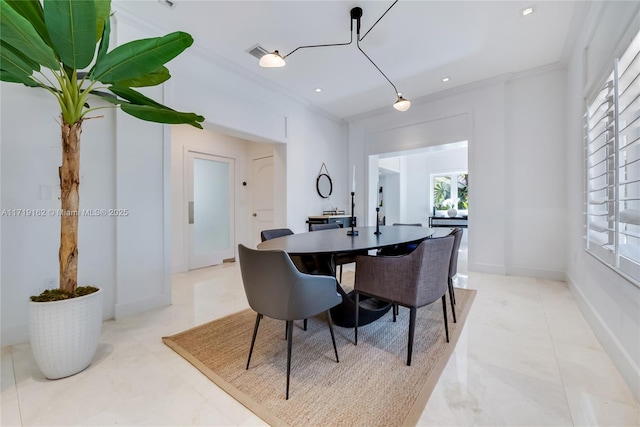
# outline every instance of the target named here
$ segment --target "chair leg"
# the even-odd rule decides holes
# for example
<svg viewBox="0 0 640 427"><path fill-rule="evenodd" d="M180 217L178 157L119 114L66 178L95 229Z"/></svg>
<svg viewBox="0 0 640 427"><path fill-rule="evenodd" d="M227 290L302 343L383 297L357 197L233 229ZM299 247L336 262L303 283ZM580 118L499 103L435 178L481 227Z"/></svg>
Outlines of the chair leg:
<svg viewBox="0 0 640 427"><path fill-rule="evenodd" d="M453 280L450 276L448 279L450 294L452 296L453 304L457 304L456 300L455 295L453 284Z"/></svg>
<svg viewBox="0 0 640 427"><path fill-rule="evenodd" d="M288 326L287 330L288 334L287 341L288 339L287 346L287 369L286 390L286 401L289 397L290 375L291 360L292 346L293 325L293 321L287 321L287 326Z"/></svg>
<svg viewBox="0 0 640 427"><path fill-rule="evenodd" d="M355 345L359 344L358 343L358 332L359 312L359 294L356 292L354 292L355 300L355 325L354 329L355 341Z"/></svg>
<svg viewBox="0 0 640 427"><path fill-rule="evenodd" d="M260 321L262 317L262 315L258 313L256 317L256 321L255 323L254 330L251 343L250 350L248 357L246 368L246 370L248 370L255 342Z"/></svg>
<svg viewBox="0 0 640 427"><path fill-rule="evenodd" d="M307 331L307 319L304 319L303 326L303 330L306 331Z"/></svg>
<svg viewBox="0 0 640 427"><path fill-rule="evenodd" d="M339 363L339 361L336 343L334 333L332 320L331 315L329 310L327 310L327 319L331 336L337 363Z"/></svg>
<svg viewBox="0 0 640 427"><path fill-rule="evenodd" d="M342 282L342 279L343 267L341 263L340 268L340 282Z"/></svg>
<svg viewBox="0 0 640 427"><path fill-rule="evenodd" d="M398 305L394 303L395 304L392 304L393 322L396 322L397 315L399 314L399 309Z"/></svg>
<svg viewBox="0 0 640 427"><path fill-rule="evenodd" d="M411 366L414 336L416 319L417 309L416 307L410 307L410 322L409 326L408 345L407 366Z"/></svg>
<svg viewBox="0 0 640 427"><path fill-rule="evenodd" d="M446 294L442 296L442 302L443 308L444 320L446 336L446 342L449 342L448 322L447 318L446 301L446 300Z"/></svg>
<svg viewBox="0 0 640 427"><path fill-rule="evenodd" d="M453 282L449 281L449 296L452 313L453 315L453 319L454 323L457 323L455 308L454 306L455 302L455 298L454 296L452 283Z"/></svg>
<svg viewBox="0 0 640 427"><path fill-rule="evenodd" d="M288 335L289 325L288 321L285 321L285 334L284 339L287 339Z"/></svg>

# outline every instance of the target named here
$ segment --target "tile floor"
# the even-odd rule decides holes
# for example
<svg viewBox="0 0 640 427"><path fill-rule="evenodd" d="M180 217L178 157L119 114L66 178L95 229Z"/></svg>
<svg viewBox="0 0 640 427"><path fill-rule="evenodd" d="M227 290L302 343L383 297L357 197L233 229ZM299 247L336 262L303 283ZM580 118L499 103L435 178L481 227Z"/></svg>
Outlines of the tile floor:
<svg viewBox="0 0 640 427"><path fill-rule="evenodd" d="M464 247L460 257L458 286L477 289L478 293L457 347L440 379L420 420L419 425L568 426L575 425L640 426L640 406L591 331L565 283L528 278L466 273ZM173 276L173 305L116 321L105 321L98 351L93 363L87 370L70 378L54 381L46 380L35 365L28 343L2 348L0 425L5 426L67 425L234 426L265 425L262 421L222 391L161 342L160 338L247 307L237 264L232 263Z"/></svg>

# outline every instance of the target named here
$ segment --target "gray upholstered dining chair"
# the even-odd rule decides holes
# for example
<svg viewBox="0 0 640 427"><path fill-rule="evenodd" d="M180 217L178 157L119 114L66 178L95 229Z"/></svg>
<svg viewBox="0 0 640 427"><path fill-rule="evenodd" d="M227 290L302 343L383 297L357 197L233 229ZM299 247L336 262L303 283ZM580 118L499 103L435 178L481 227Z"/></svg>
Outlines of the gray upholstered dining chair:
<svg viewBox="0 0 640 427"><path fill-rule="evenodd" d="M458 227L453 229L449 235L454 237L454 242L451 255L448 276L448 286L452 312L453 312L453 318L454 322L457 322L456 318L456 314L454 305L456 304L455 298L455 294L453 284L453 279L457 274L458 255L461 242L463 234L463 229Z"/></svg>
<svg viewBox="0 0 640 427"><path fill-rule="evenodd" d="M241 244L238 247L241 273L245 291L249 305L257 314L246 367L248 371L260 321L263 316L287 321L287 364L286 399L289 399L289 390L293 333L293 321L310 317L326 312L331 337L337 362L339 361L332 324L331 315L329 309L337 305L342 301L342 297L336 290L337 283L335 278L330 276L312 275L301 273L295 266L286 252L278 250L253 250Z"/></svg>
<svg viewBox="0 0 640 427"><path fill-rule="evenodd" d="M431 304L440 298L442 301L446 339L449 343L446 300L449 266L454 239L453 235L445 238L435 239L427 239L420 243L415 250L405 256L358 256L356 262L356 272L354 289L355 301L355 345L358 341L358 311L360 295L364 295L373 297L410 308L410 319L408 335L407 366L411 364L417 308Z"/></svg>

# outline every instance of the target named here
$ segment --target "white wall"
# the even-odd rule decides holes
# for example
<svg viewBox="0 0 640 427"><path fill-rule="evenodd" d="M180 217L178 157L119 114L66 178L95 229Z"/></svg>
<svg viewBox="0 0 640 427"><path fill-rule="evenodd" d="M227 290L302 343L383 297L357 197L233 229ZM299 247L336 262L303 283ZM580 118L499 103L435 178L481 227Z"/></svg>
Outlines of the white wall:
<svg viewBox="0 0 640 427"><path fill-rule="evenodd" d="M287 186L286 190L287 200L287 209L286 218L288 227L297 233L307 231L308 227L305 222L309 215L321 215L323 210L328 210L337 207L342 210L349 211L349 195L351 183L351 167L347 162L346 126L324 117L304 111L290 113L288 120L289 138L287 145ZM316 191L316 180L323 162L325 163L333 182L333 195L327 199L321 198Z"/></svg>
<svg viewBox="0 0 640 427"><path fill-rule="evenodd" d="M116 318L167 305L171 303L170 263L170 193L169 189L170 166L170 138L169 127L139 120L117 110L115 147L116 153L113 175L116 185L116 207L129 210L129 215L118 219L116 223L116 295L115 314ZM126 20L115 19L114 42L120 45L128 41L158 35L146 28ZM144 94L162 102L167 102L163 86L140 89Z"/></svg>
<svg viewBox="0 0 640 427"><path fill-rule="evenodd" d="M506 217L505 262L508 274L534 276L545 270L547 277L563 279L566 266L565 244L566 238L566 188L563 184L565 177L566 153L562 148L564 144L566 69L552 69L546 72L531 74L524 73L509 80L506 85L505 180L505 205Z"/></svg>
<svg viewBox="0 0 640 427"><path fill-rule="evenodd" d="M626 48L634 35L640 30L640 5L636 2L624 2L608 3L593 3L583 20L584 24L572 52L567 71L566 136L566 191L568 204L567 229L568 246L566 255L568 283L581 304L581 308L595 333L626 380L636 397L640 400L640 289L611 270L585 252L583 237L584 216L583 211L583 145L582 134L585 99L589 97L595 86L603 81L607 69L611 69L613 58L619 56Z"/></svg>
<svg viewBox="0 0 640 427"><path fill-rule="evenodd" d="M1 83L1 119L2 183L0 205L1 210L26 209L45 209L46 215L41 217L3 215L1 219L2 237L1 303L2 345L28 340L29 296L38 294L49 286L51 280L57 288L59 274L58 255L60 232L60 217L54 211L60 208L58 169L61 163L61 142L58 104L48 93L14 84ZM81 140L80 209L115 209L116 183L114 177L115 143L114 114L107 111L104 118L85 121ZM78 280L80 285L95 285L104 289L105 299L104 318L113 317L115 300L115 218L79 216L79 255Z"/></svg>
<svg viewBox="0 0 640 427"><path fill-rule="evenodd" d="M550 183L562 183L565 177L563 139L564 72L556 66L533 70L523 74L497 78L414 101L411 109L402 115L394 111L376 113L350 121L350 158L363 167L367 162L358 162L363 155L393 152L468 140L469 201L472 211L469 220L469 270L497 273L523 274L554 279L564 279L565 253L564 235L566 204L566 190L560 185L547 197ZM525 189L523 194L514 195L514 180L518 189ZM520 231L526 223L527 232ZM544 169L544 176L540 177L540 169ZM518 171L516 179L512 176L514 171ZM544 164L532 162L532 158Z"/></svg>

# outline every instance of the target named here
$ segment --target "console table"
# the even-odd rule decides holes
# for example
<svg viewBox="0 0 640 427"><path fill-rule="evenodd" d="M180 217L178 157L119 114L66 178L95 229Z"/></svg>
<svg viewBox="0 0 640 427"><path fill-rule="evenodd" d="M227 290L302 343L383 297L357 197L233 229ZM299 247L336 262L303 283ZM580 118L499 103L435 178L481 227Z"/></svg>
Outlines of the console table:
<svg viewBox="0 0 640 427"><path fill-rule="evenodd" d="M309 216L307 221L306 221L309 225L309 231L311 231L311 224L321 224L336 223L345 228L351 227L351 219L350 215L346 215L324 214L326 215ZM353 226L356 227L356 219L354 216L354 222Z"/></svg>
<svg viewBox="0 0 640 427"><path fill-rule="evenodd" d="M468 224L468 216L445 217L435 216L429 216L429 227L458 227L467 228Z"/></svg>

